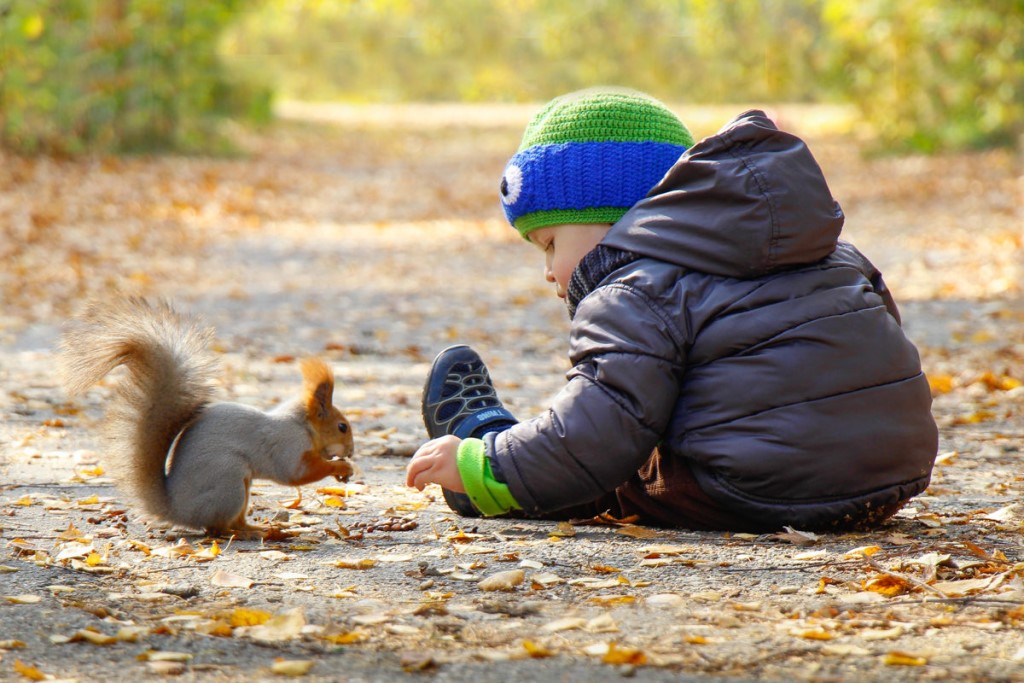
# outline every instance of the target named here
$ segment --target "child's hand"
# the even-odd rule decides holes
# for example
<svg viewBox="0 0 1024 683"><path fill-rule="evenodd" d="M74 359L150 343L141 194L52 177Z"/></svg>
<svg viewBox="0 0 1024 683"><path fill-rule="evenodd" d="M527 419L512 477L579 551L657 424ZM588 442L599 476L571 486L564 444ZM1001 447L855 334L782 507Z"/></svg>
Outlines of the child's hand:
<svg viewBox="0 0 1024 683"><path fill-rule="evenodd" d="M457 466L456 453L462 440L450 434L427 442L416 451L407 467L407 485L422 491L427 484L436 483L446 489L460 493L466 492Z"/></svg>

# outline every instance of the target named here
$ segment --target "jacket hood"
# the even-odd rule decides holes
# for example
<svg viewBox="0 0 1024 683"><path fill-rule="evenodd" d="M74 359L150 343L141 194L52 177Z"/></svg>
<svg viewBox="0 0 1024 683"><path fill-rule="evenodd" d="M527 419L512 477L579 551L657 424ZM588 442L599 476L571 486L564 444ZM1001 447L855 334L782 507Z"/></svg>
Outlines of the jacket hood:
<svg viewBox="0 0 1024 683"><path fill-rule="evenodd" d="M753 109L740 115L715 135L703 139L683 154L656 186L611 227L602 244L711 274L739 278L757 277L788 267L817 262L834 251L844 220L843 212L832 196L820 168L802 139L779 130L763 112Z"/></svg>

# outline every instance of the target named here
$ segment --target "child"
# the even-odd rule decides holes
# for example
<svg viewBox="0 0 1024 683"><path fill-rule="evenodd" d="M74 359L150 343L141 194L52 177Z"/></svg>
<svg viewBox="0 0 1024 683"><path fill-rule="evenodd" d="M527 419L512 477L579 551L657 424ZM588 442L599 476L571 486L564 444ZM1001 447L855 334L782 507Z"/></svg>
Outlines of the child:
<svg viewBox="0 0 1024 683"><path fill-rule="evenodd" d="M501 406L479 355L463 345L444 350L434 362L424 392L423 420L432 439L419 449L406 469L409 486L441 485L450 507L465 515L497 515L516 510L533 517L565 518L609 512L616 517L638 514L643 522L697 529L766 532L788 526L808 530L848 530L878 525L927 487L938 446L930 393L915 347L901 332L899 314L878 270L850 244L837 240L845 218L803 141L780 130L760 111L748 111L695 146L686 127L662 103L635 91L603 88L570 93L549 103L528 125L520 148L507 165L500 188L506 216L515 228L546 255L545 278L567 302L571 319L569 380L545 414L520 424Z"/></svg>

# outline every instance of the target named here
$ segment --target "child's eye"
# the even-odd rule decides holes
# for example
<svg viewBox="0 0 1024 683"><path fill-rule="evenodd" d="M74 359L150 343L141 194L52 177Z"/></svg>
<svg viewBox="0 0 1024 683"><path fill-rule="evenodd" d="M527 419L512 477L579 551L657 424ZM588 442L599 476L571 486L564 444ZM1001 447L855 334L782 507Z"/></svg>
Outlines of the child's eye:
<svg viewBox="0 0 1024 683"><path fill-rule="evenodd" d="M342 434L347 433L349 426L345 423L339 423L338 426L339 432L344 433Z"/></svg>
<svg viewBox="0 0 1024 683"><path fill-rule="evenodd" d="M514 165L509 165L506 169L500 185L500 190L502 197L502 201L507 205L513 205L518 199L522 189L522 172L520 168Z"/></svg>

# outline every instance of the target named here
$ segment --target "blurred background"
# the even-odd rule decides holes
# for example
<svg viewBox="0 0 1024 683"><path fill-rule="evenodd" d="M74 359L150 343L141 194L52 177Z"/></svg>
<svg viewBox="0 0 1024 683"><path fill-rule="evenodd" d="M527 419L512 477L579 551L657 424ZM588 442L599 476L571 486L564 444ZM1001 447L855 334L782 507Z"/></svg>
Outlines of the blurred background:
<svg viewBox="0 0 1024 683"><path fill-rule="evenodd" d="M666 101L690 103L805 103L845 105L849 124L872 151L921 152L1019 146L1024 127L1024 1L1015 0L417 0L0 0L0 145L21 153L77 154L90 151L231 151L225 129L237 122L260 124L271 120L276 107L293 101L402 102L541 102L565 91L598 83L611 83L643 89Z"/></svg>

